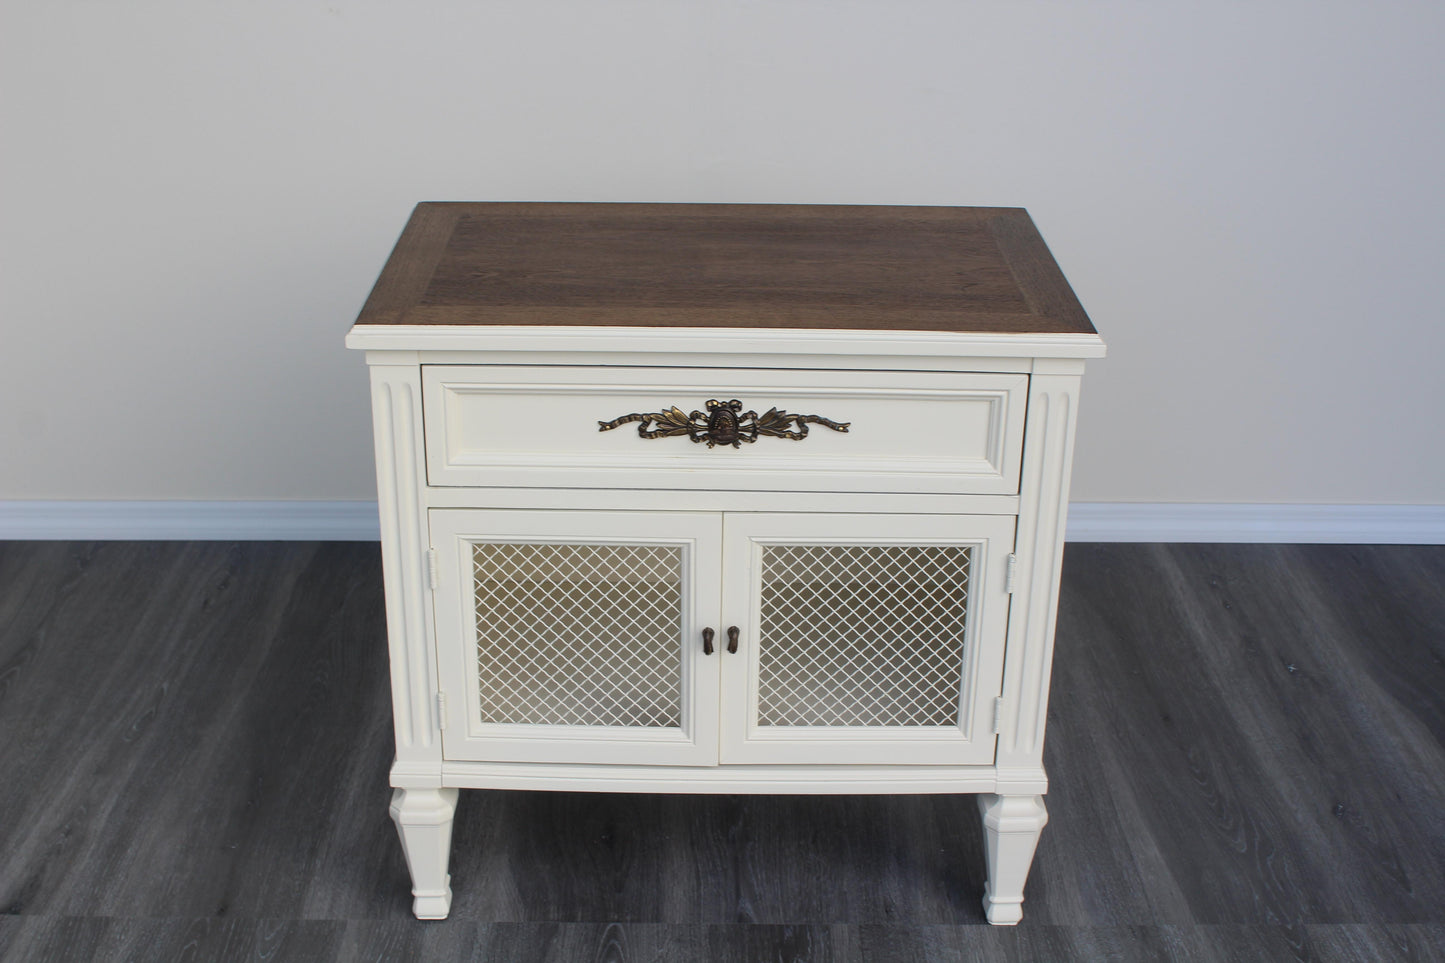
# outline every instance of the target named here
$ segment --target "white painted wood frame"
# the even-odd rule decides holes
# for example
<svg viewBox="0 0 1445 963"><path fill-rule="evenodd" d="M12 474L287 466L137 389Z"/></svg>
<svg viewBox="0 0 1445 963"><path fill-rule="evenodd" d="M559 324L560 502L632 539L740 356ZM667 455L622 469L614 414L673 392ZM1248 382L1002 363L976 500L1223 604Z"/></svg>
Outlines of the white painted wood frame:
<svg viewBox="0 0 1445 963"><path fill-rule="evenodd" d="M504 788L640 792L979 793L990 861L986 911L994 923L1017 922L1029 863L1045 818L1042 752L1070 463L1083 359L1103 353L1099 340L1075 336L879 338L875 333L652 332L618 331L377 330L352 333L371 365L397 749L390 781L400 789ZM801 733L794 745L747 736L747 654L754 627L750 557L759 539L844 531L856 539L963 539L978 550L984 590L966 692L967 738L936 757L924 738L889 754L859 755L858 732L831 741ZM716 653L692 658L687 685L698 685L686 750L671 760L653 754L665 743L604 736L472 740L466 687L474 678L475 626L469 623L466 545L483 538L684 540L688 545L694 607L680 635L714 626ZM828 392L831 381L914 392L917 419L929 420L925 396L943 380L1002 393L994 430L1005 447L992 481L957 470L890 474L887 451L851 466L870 481L852 486L821 480L850 473L843 461L823 468L796 461L787 439L763 438L748 449L775 461L767 484L709 481L708 450L682 436L639 442L635 467L576 457L560 441L551 464L488 463L485 448L498 420L520 415L517 401L495 405L508 391L476 391L456 422L435 395L457 385L502 385L587 401L566 430L595 445L599 416L587 386L617 386L630 403L661 403L662 393L625 394L641 385L686 389L679 406L727 393L707 370L720 359L743 372L750 389L786 388L790 372L800 391ZM403 829L403 842L434 853L446 807L418 796L420 835ZM435 916L441 901L436 861L415 860L418 907ZM727 663L725 630L741 607L739 657ZM928 421L945 441L920 456L947 462L949 419ZM670 445L697 468L672 467ZM688 483L621 484L649 479L649 473ZM560 408L536 425L543 433L562 416ZM759 411L773 400L748 397L743 402ZM1009 438L1019 440L1010 475ZM803 445L827 436L816 425ZM793 394L778 407L798 408Z"/></svg>

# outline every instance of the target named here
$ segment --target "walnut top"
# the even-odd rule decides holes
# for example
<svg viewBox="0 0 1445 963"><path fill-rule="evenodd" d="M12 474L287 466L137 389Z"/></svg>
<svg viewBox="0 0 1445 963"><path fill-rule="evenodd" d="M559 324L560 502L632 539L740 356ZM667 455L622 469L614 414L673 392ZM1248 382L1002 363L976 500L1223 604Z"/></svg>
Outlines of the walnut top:
<svg viewBox="0 0 1445 963"><path fill-rule="evenodd" d="M1072 334L1092 334L1094 329L1025 210L1015 208L537 203L422 203L417 206L359 316L358 325L535 325L776 328Z"/></svg>

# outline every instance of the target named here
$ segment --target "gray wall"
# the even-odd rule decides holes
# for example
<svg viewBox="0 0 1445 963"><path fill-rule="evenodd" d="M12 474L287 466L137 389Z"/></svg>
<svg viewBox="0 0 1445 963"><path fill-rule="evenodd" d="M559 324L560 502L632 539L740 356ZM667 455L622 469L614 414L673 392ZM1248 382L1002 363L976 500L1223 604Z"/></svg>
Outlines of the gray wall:
<svg viewBox="0 0 1445 963"><path fill-rule="evenodd" d="M1441 119L1445 4L1420 2L849 2L705 0L441 2L2 2L0 7L0 498L366 499L374 497L363 364L340 340L416 199L629 200L1023 205L1030 209L1112 350L1086 381L1074 494L1081 501L1445 503L1441 389L1445 139Z"/></svg>

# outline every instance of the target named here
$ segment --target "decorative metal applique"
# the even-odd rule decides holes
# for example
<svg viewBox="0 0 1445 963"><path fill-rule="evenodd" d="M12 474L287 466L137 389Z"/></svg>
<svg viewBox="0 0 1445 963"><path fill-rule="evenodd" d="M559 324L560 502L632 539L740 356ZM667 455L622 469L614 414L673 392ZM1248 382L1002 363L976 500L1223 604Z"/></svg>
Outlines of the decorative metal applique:
<svg viewBox="0 0 1445 963"><path fill-rule="evenodd" d="M847 432L851 423L839 423L820 416L791 414L773 408L760 416L754 411L743 412L740 400L721 401L714 399L706 402L706 412L695 410L687 416L676 406L661 412L628 414L608 422L599 422L599 431L607 431L632 422L639 422L638 433L645 440L686 434L694 443L706 442L709 448L719 445L730 445L738 449L742 443L753 443L762 435L801 440L808 435L808 424L819 424L838 432Z"/></svg>

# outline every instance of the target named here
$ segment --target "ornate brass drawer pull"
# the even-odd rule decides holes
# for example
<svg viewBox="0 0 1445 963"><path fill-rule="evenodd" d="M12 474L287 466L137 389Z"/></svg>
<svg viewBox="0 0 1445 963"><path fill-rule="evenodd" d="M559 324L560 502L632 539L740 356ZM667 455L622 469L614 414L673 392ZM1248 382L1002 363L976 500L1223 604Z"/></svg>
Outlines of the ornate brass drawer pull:
<svg viewBox="0 0 1445 963"><path fill-rule="evenodd" d="M687 416L676 406L661 412L628 414L607 422L599 421L599 431L608 431L628 423L639 422L638 433L644 440L685 434L695 443L706 442L709 448L720 444L739 448L743 442L753 443L762 435L801 440L808 435L808 424L819 424L838 432L847 432L851 423L839 423L821 416L792 414L781 411L775 407L760 416L754 411L742 412L742 403L738 400L722 401L714 399L706 402L706 412L695 410Z"/></svg>

